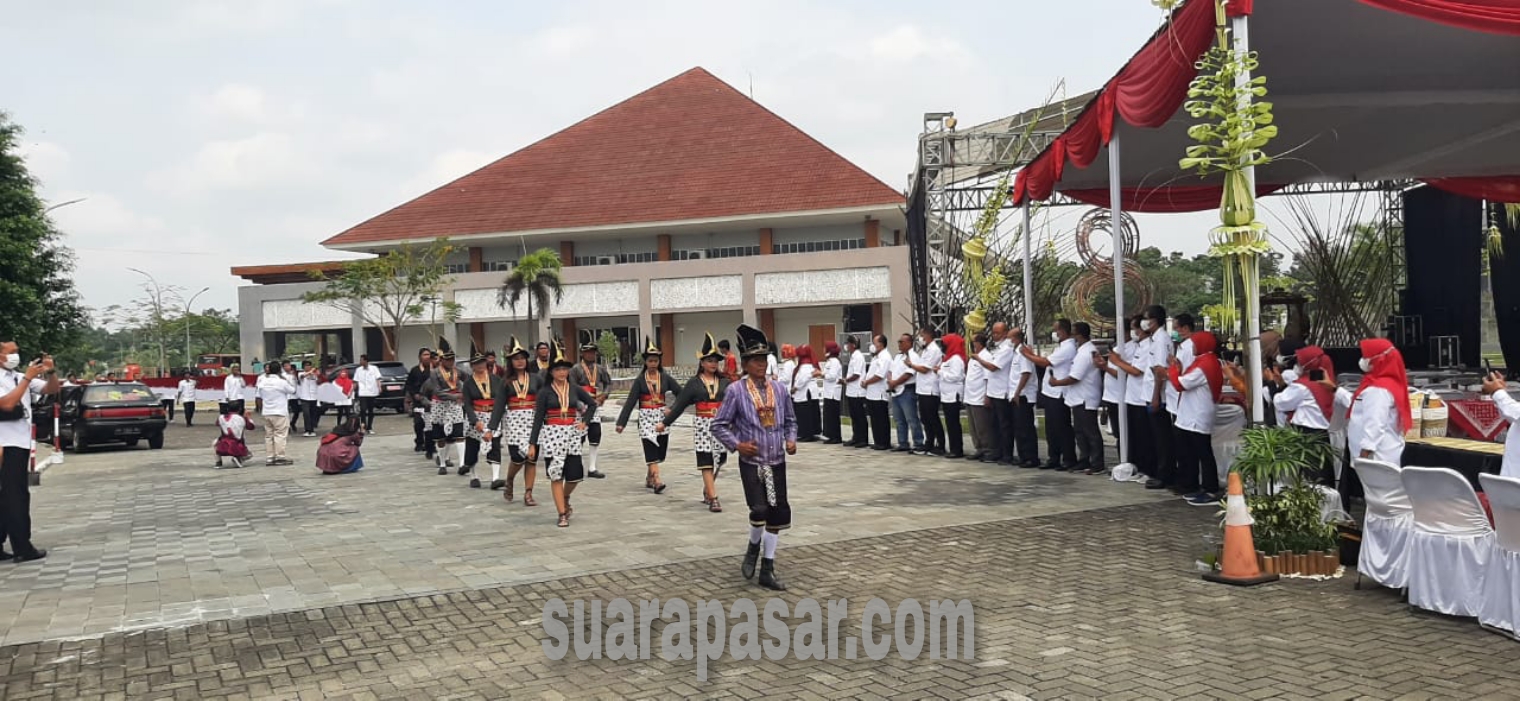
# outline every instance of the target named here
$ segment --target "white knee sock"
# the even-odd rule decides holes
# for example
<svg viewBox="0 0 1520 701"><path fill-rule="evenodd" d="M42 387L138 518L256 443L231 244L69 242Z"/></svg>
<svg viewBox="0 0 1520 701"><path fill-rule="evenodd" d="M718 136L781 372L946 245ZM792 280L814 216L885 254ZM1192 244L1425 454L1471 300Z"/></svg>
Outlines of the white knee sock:
<svg viewBox="0 0 1520 701"><path fill-rule="evenodd" d="M490 465L492 473L492 481L495 482L500 480L501 464L497 462L491 462Z"/></svg>
<svg viewBox="0 0 1520 701"><path fill-rule="evenodd" d="M454 453L456 466L464 466L465 443L461 442L456 442L451 444Z"/></svg>
<svg viewBox="0 0 1520 701"><path fill-rule="evenodd" d="M590 445L588 449L588 471L597 471L597 459L599 447L598 445Z"/></svg>
<svg viewBox="0 0 1520 701"><path fill-rule="evenodd" d="M759 526L750 526L749 542L753 544L761 542L764 531L764 528Z"/></svg>
<svg viewBox="0 0 1520 701"><path fill-rule="evenodd" d="M765 532L762 539L764 553L762 558L774 560L775 554L779 539L779 533Z"/></svg>

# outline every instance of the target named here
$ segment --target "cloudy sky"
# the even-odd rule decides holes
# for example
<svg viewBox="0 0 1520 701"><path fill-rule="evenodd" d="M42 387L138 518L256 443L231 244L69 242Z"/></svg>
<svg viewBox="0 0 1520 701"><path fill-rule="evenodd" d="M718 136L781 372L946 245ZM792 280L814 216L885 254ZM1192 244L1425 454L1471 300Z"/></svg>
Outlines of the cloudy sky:
<svg viewBox="0 0 1520 701"><path fill-rule="evenodd" d="M398 0L147 0L78 2L20 3L8 9L0 40L13 59L0 64L0 107L24 127L27 158L50 203L85 198L53 213L78 256L77 285L91 306L102 307L135 295L136 267L193 292L210 286L195 306L234 307L239 280L228 273L229 266L342 258L316 242L696 65L707 68L896 188L906 185L925 111L953 110L967 126L1036 106L1062 77L1073 95L1099 86L1156 28L1161 15L1147 0L1066 0L1060 3L963 1L931 11L932 4L894 0L768 0L764 2L402 2ZM1201 252L1208 218L1142 218L1142 239L1167 250ZM1046 23L1056 15L1094 18L1077 38Z"/></svg>

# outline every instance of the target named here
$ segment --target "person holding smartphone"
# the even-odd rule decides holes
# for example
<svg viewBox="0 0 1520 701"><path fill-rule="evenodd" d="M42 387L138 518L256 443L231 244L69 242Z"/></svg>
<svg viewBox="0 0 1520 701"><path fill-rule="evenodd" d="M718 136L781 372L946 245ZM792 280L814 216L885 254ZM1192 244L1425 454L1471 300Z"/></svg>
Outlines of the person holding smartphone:
<svg viewBox="0 0 1520 701"><path fill-rule="evenodd" d="M0 342L0 408L0 546L8 539L13 553L0 550L0 558L9 558L18 563L42 559L48 554L31 543L30 498L28 476L30 465L32 430L31 405L38 396L57 392L59 384L51 357L44 353L19 373L20 357L18 345L13 341Z"/></svg>
<svg viewBox="0 0 1520 701"><path fill-rule="evenodd" d="M1505 477L1520 478L1520 402L1513 398L1506 390L1506 383L1503 375L1493 371L1491 367L1487 367L1488 372L1482 384L1482 394L1491 397L1500 413L1509 423L1500 475Z"/></svg>
<svg viewBox="0 0 1520 701"><path fill-rule="evenodd" d="M1313 436L1329 445L1329 430L1335 402L1334 371L1333 362L1319 346L1305 346L1295 352L1293 366L1299 369L1295 380L1289 381L1281 374L1275 374L1271 377L1277 385L1275 394L1269 398L1274 408L1278 425L1290 426L1299 431ZM1335 481L1333 457L1326 450L1326 458L1317 477L1322 484L1333 485Z"/></svg>

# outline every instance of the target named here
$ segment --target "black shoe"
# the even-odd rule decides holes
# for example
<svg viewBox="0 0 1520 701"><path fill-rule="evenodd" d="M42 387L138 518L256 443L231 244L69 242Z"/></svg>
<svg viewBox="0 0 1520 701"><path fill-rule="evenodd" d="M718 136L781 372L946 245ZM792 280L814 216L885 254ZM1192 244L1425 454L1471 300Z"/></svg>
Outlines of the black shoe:
<svg viewBox="0 0 1520 701"><path fill-rule="evenodd" d="M469 488L481 488L482 484L478 478L472 478L469 484Z"/></svg>
<svg viewBox="0 0 1520 701"><path fill-rule="evenodd" d="M838 445L842 444L842 440L832 439L828 439L821 442L825 445Z"/></svg>
<svg viewBox="0 0 1520 701"><path fill-rule="evenodd" d="M1007 460L998 460L997 463L998 465L1006 467L1014 467L1014 462Z"/></svg>
<svg viewBox="0 0 1520 701"><path fill-rule="evenodd" d="M456 469L459 476L463 476L469 473L474 467L467 465L463 465Z"/></svg>
<svg viewBox="0 0 1520 701"><path fill-rule="evenodd" d="M1038 467L1043 470L1051 470L1060 467L1058 462L1053 461L1043 464Z"/></svg>
<svg viewBox="0 0 1520 701"><path fill-rule="evenodd" d="M899 446L891 448L892 452L900 452L898 453L907 452L912 452L911 448L903 446Z"/></svg>
<svg viewBox="0 0 1520 701"><path fill-rule="evenodd" d="M1068 472L1075 471L1077 468L1074 466L1064 465L1064 464L1054 468L1056 472Z"/></svg>
<svg viewBox="0 0 1520 701"><path fill-rule="evenodd" d="M426 448L422 446L414 446L414 452L428 452Z"/></svg>
<svg viewBox="0 0 1520 701"><path fill-rule="evenodd" d="M782 591L786 590L786 586L779 576L774 571L774 558L766 558L761 561L758 583L763 587L777 591Z"/></svg>
<svg viewBox="0 0 1520 701"><path fill-rule="evenodd" d="M951 454L946 454L942 456L947 459L960 460L966 459L966 455L962 453L955 453Z"/></svg>
<svg viewBox="0 0 1520 701"><path fill-rule="evenodd" d="M492 481L489 488L493 491L499 490L504 488L506 484L505 480L496 479Z"/></svg>
<svg viewBox="0 0 1520 701"><path fill-rule="evenodd" d="M34 549L31 553L26 555L18 554L11 559L16 563L21 563L43 559L47 556L47 551L43 549Z"/></svg>
<svg viewBox="0 0 1520 701"><path fill-rule="evenodd" d="M761 543L756 542L749 544L741 568L741 574L748 580L754 577L761 552Z"/></svg>
<svg viewBox="0 0 1520 701"><path fill-rule="evenodd" d="M606 477L605 473L598 470L592 470L587 473L587 477L598 479L602 479Z"/></svg>
<svg viewBox="0 0 1520 701"><path fill-rule="evenodd" d="M1144 483L1144 487L1150 490L1163 489L1169 486L1160 480L1154 478L1150 478Z"/></svg>
<svg viewBox="0 0 1520 701"><path fill-rule="evenodd" d="M12 560L15 556L13 554L0 550L0 561L8 560Z"/></svg>
<svg viewBox="0 0 1520 701"><path fill-rule="evenodd" d="M881 451L886 451L890 449L885 446L872 446L872 450Z"/></svg>
<svg viewBox="0 0 1520 701"><path fill-rule="evenodd" d="M1036 459L1036 460L1023 461L1020 465L1021 467L1031 469L1041 468L1042 464Z"/></svg>
<svg viewBox="0 0 1520 701"><path fill-rule="evenodd" d="M439 466L437 474L440 475L448 475L448 468L443 466Z"/></svg>
<svg viewBox="0 0 1520 701"><path fill-rule="evenodd" d="M928 452L936 456L946 456L946 450L942 447L931 447Z"/></svg>

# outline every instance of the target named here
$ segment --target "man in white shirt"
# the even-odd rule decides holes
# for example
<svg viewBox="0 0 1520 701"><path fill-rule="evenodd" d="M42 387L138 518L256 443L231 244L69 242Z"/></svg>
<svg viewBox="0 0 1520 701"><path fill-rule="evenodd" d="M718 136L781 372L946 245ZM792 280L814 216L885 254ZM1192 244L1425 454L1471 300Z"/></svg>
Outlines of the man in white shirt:
<svg viewBox="0 0 1520 701"><path fill-rule="evenodd" d="M286 456L286 446L289 428L289 403L297 390L281 375L279 364L271 362L267 366L267 372L259 378L256 388L259 399L262 405L261 413L266 429L266 465L289 465L294 463Z"/></svg>
<svg viewBox="0 0 1520 701"><path fill-rule="evenodd" d="M1151 305L1142 314L1142 334L1150 340L1141 368L1146 371L1142 376L1143 393L1148 403L1148 418L1153 439L1154 453L1154 464L1145 485L1147 489L1176 489L1176 467L1174 447L1174 433L1171 415L1164 407L1164 387L1167 382L1166 374L1173 355L1173 342L1166 328L1166 310L1158 305Z"/></svg>
<svg viewBox="0 0 1520 701"><path fill-rule="evenodd" d="M827 340L824 346L825 357L820 366L822 374L823 420L822 431L825 445L838 445L843 443L841 427L842 381L844 377L844 369L839 357L840 347L834 340Z"/></svg>
<svg viewBox="0 0 1520 701"><path fill-rule="evenodd" d="M868 409L870 426L874 450L882 451L890 449L890 432L888 380L891 363L891 357L886 348L886 338L884 334L873 334L870 350L872 357L861 383L864 390Z"/></svg>
<svg viewBox="0 0 1520 701"><path fill-rule="evenodd" d="M845 445L850 447L863 448L869 446L869 423L865 388L861 385L869 360L866 353L862 351L855 336L848 336L844 345L849 355L844 381L844 395L848 413L852 423L851 439Z"/></svg>
<svg viewBox="0 0 1520 701"><path fill-rule="evenodd" d="M305 361L301 373L297 379L297 398L301 405L301 411L304 423L304 436L313 438L320 416L318 398L318 392L320 384L320 377L312 361Z"/></svg>
<svg viewBox="0 0 1520 701"><path fill-rule="evenodd" d="M1038 383L1037 366L1021 352L1027 341L1024 329L1015 329L1010 334L1010 342L1015 349L1009 374L1009 392L1013 423L1010 430L1016 451L1016 463L1025 468L1037 468L1041 466L1039 455L1039 436L1036 421L1036 410L1038 398Z"/></svg>
<svg viewBox="0 0 1520 701"><path fill-rule="evenodd" d="M968 460L986 461L990 457L995 457L998 450L993 415L988 394L988 371L980 360L984 357L991 359L986 347L988 340L987 334L979 333L973 336L967 364L964 391L964 403L967 407L974 449L966 456Z"/></svg>
<svg viewBox="0 0 1520 701"><path fill-rule="evenodd" d="M183 405L185 424L188 427L192 426L195 407L196 384L195 375L191 372L187 371L182 378L177 387L176 400Z"/></svg>
<svg viewBox="0 0 1520 701"><path fill-rule="evenodd" d="M1103 393L1102 375L1097 366L1097 348L1092 342L1090 325L1085 322L1077 322L1072 325L1072 340L1077 346L1066 377L1052 379L1051 384L1062 389L1064 402L1071 414L1077 461L1073 471L1079 470L1090 475L1105 474L1104 449L1097 416Z"/></svg>
<svg viewBox="0 0 1520 701"><path fill-rule="evenodd" d="M359 366L355 369L353 378L359 399L359 415L360 421L364 426L366 433L373 433L374 411L375 400L380 396L380 385L381 375L379 369L369 363L368 355L361 355Z"/></svg>
<svg viewBox="0 0 1520 701"><path fill-rule="evenodd" d="M19 372L21 363L19 349L15 341L0 342L0 411L15 415L15 419L0 419L0 546L7 538L11 545L11 554L0 550L0 557L19 563L41 559L47 555L46 551L35 547L31 540L30 498L28 476L30 467L32 436L32 403L39 395L57 392L59 385L51 357L45 355Z"/></svg>
<svg viewBox="0 0 1520 701"><path fill-rule="evenodd" d="M991 326L990 338L991 346L984 347L983 351L972 357L973 364L977 364L986 372L987 394L991 424L991 444L985 447L984 462L1012 465L1014 451L1014 415L1009 384L1010 369L1016 359L1015 344L1009 338L1010 330L1005 322L996 322Z"/></svg>
<svg viewBox="0 0 1520 701"><path fill-rule="evenodd" d="M1136 316L1130 320L1129 341L1119 348L1115 348L1101 365L1113 377L1122 377L1124 383L1123 408L1127 415L1128 430L1127 434L1128 461L1146 475L1155 473L1154 443L1150 428L1148 406L1149 398L1145 393L1144 378L1148 371L1149 338L1141 331L1142 317Z"/></svg>
<svg viewBox="0 0 1520 701"><path fill-rule="evenodd" d="M1500 475L1505 477L1520 478L1520 401L1515 400L1506 390L1505 378L1499 373L1490 373L1484 380L1481 393L1491 397L1500 413L1509 423Z"/></svg>
<svg viewBox="0 0 1520 701"><path fill-rule="evenodd" d="M1182 441L1195 439L1181 433L1178 424L1178 408L1181 394L1170 381L1163 383L1164 404L1170 417L1173 428L1172 437L1172 463L1175 467L1177 477L1172 482L1180 485L1175 489L1186 496L1198 493L1180 484L1187 482L1188 469L1179 462L1184 456ZM1190 337L1193 332L1193 317L1186 313L1180 313L1173 318L1172 327L1176 337L1174 344L1174 360L1184 369L1191 367L1195 357L1194 345Z"/></svg>
<svg viewBox="0 0 1520 701"><path fill-rule="evenodd" d="M936 334L928 328L921 328L918 333L916 347L911 347L908 352L908 364L915 374L914 384L917 395L917 407L921 428L925 435L925 441L922 447L925 454L944 455L946 451L946 433L940 418L940 397L938 371L943 358L943 353L938 344Z"/></svg>
<svg viewBox="0 0 1520 701"><path fill-rule="evenodd" d="M246 384L240 373L239 365L234 364L229 367L223 386L224 392L224 402L233 413L244 413L245 396L244 392Z"/></svg>
<svg viewBox="0 0 1520 701"><path fill-rule="evenodd" d="M897 445L894 452L920 453L924 451L924 434L918 411L915 374L910 366L908 353L912 350L913 340L911 334L902 334L898 339L898 354L892 359L888 376L893 418L896 425Z"/></svg>
<svg viewBox="0 0 1520 701"><path fill-rule="evenodd" d="M1075 448L1075 438L1070 408L1064 400L1064 386L1052 384L1053 380L1063 380L1067 378L1077 351L1077 344L1071 337L1071 320L1062 318L1056 320L1052 332L1052 339L1058 344L1049 357L1039 356L1027 343L1021 351L1024 357L1045 370L1041 388L1042 404L1045 410L1045 425L1049 460L1041 468L1068 471L1076 468L1078 460Z"/></svg>

